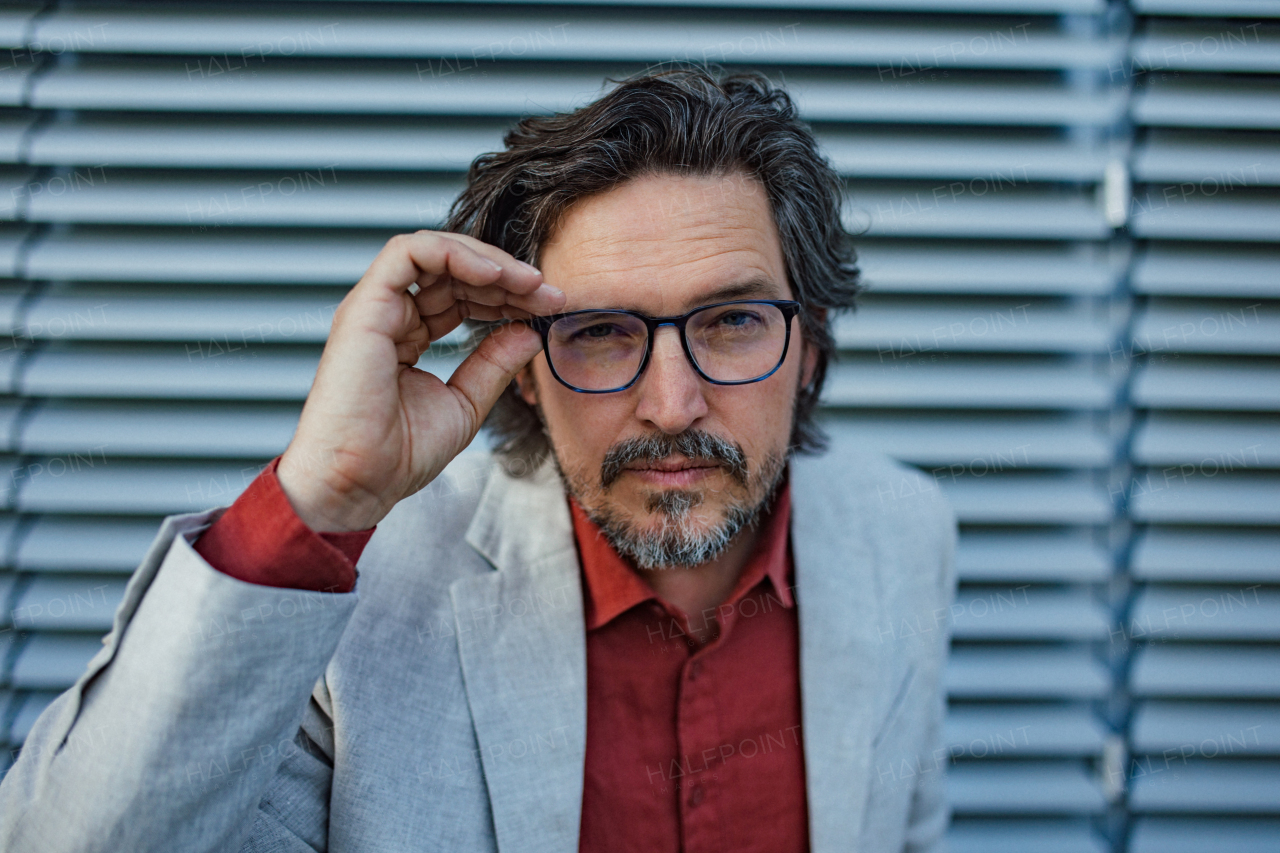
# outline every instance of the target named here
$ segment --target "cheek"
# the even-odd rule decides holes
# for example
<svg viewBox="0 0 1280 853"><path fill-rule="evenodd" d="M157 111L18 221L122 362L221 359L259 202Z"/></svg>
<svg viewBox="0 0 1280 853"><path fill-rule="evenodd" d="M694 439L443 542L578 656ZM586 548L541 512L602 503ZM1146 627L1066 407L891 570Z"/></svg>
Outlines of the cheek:
<svg viewBox="0 0 1280 853"><path fill-rule="evenodd" d="M576 393L560 384L551 374L544 357L540 356L533 366L537 392L552 440L562 464L576 466L602 459L609 446L623 436L634 405L625 394L593 395Z"/></svg>

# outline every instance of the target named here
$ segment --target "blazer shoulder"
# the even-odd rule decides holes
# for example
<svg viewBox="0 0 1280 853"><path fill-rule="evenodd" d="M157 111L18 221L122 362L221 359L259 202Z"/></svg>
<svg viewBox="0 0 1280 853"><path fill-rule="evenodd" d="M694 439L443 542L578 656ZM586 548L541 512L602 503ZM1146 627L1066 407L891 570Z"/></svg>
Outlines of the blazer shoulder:
<svg viewBox="0 0 1280 853"><path fill-rule="evenodd" d="M919 524L927 519L931 524L944 527L955 525L954 513L935 479L918 469L895 460L884 454L859 447L855 438L843 431L833 431L828 449L820 453L794 456L793 463L797 487L816 493L821 500L834 501L848 511L889 524L896 522L918 529Z"/></svg>

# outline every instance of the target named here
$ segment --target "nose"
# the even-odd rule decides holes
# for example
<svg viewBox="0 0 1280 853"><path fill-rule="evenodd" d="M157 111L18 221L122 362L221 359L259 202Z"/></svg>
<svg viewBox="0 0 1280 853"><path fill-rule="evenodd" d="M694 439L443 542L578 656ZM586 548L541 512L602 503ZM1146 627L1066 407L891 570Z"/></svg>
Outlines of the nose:
<svg viewBox="0 0 1280 853"><path fill-rule="evenodd" d="M704 383L688 360L681 344L679 331L674 326L660 326L654 333L653 348L649 363L637 384L639 397L635 415L665 433L674 435L684 431L707 413L708 408L704 393Z"/></svg>

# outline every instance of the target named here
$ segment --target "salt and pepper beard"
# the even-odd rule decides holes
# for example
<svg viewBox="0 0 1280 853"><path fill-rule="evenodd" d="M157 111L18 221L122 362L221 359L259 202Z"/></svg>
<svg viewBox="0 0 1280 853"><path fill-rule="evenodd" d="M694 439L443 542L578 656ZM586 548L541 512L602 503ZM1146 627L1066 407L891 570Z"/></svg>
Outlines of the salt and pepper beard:
<svg viewBox="0 0 1280 853"><path fill-rule="evenodd" d="M674 436L661 433L624 440L610 448L601 464L598 481L577 472L572 476L565 472L553 451L557 470L567 491L573 495L616 552L642 569L688 568L705 563L721 555L743 529L755 525L771 504L785 471L785 455L774 452L767 454L752 472L740 445L701 430L689 429ZM698 530L692 518L692 511L703 502L703 492L695 489L667 489L649 493L645 508L660 518L657 530L639 528L608 496L609 489L632 461L658 462L676 452L693 462L713 462L725 470L733 484L724 518L706 530Z"/></svg>

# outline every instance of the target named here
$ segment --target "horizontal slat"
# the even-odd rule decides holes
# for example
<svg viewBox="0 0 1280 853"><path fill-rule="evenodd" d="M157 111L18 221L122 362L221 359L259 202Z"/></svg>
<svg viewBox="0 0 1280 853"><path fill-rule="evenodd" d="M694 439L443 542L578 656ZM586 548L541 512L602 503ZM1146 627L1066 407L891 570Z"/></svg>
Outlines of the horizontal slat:
<svg viewBox="0 0 1280 853"><path fill-rule="evenodd" d="M1146 530L1135 542L1130 568L1136 577L1152 580L1218 582L1236 581L1242 583L1280 583L1280 562L1275 558L1280 552L1280 533L1272 531L1229 531L1154 527Z"/></svg>
<svg viewBox="0 0 1280 853"><path fill-rule="evenodd" d="M499 16L464 8L403 7L398 9L262 9L172 8L139 6L89 11L61 10L38 19L31 37L44 44L61 38L72 51L115 53L226 54L248 66L273 56L446 57L472 63L507 59L641 61L684 59L701 61L871 65L925 61L938 68L1032 68L1105 67L1123 56L1123 41L1071 36L1036 20L1000 28L925 18L906 23L892 19L863 18L855 21L760 11L727 18L699 12L610 9L561 11L508 10Z"/></svg>
<svg viewBox="0 0 1280 853"><path fill-rule="evenodd" d="M228 226L300 226L394 228L404 230L438 227L462 186L456 180L415 174L340 173L331 167L302 172L165 174L125 170L109 171L107 180L59 195L41 194L31 197L25 218L39 222L223 227Z"/></svg>
<svg viewBox="0 0 1280 853"><path fill-rule="evenodd" d="M1280 143L1275 134L1253 134L1159 130L1151 130L1134 152L1132 170L1135 181L1177 184L1190 181L1202 192L1222 191L1244 186L1273 185L1280 183Z"/></svg>
<svg viewBox="0 0 1280 853"><path fill-rule="evenodd" d="M27 362L21 384L21 392L28 395L103 398L266 400L305 400L321 353L319 347L265 346L254 352L218 352L207 348L202 352L196 344L178 345L133 346L102 344L61 345L36 352ZM428 350L416 366L447 379L462 358L457 353L440 355Z"/></svg>
<svg viewBox="0 0 1280 853"><path fill-rule="evenodd" d="M1175 761L1166 766L1166 759L1148 758L1148 773L1140 776L1135 772L1131 781L1128 804L1135 812L1181 812L1253 814L1280 812L1280 761L1243 761L1224 759Z"/></svg>
<svg viewBox="0 0 1280 853"><path fill-rule="evenodd" d="M336 308L347 288L290 288L285 291L235 287L164 289L150 287L93 286L53 286L27 304L20 331L32 339L79 340L187 341L195 344L188 348L195 359L252 352L269 343L324 343Z"/></svg>
<svg viewBox="0 0 1280 853"><path fill-rule="evenodd" d="M1226 302L1199 300L1166 300L1156 298L1138 312L1132 332L1131 346L1139 352L1179 352L1215 354L1270 355L1280 354L1280 314L1271 303L1255 301Z"/></svg>
<svg viewBox="0 0 1280 853"><path fill-rule="evenodd" d="M1156 239L1268 241L1280 240L1280 192L1270 189L1265 190L1240 188L1228 189L1222 184L1204 186L1188 183L1180 185L1136 187L1129 224L1130 230L1135 236Z"/></svg>
<svg viewBox="0 0 1280 853"><path fill-rule="evenodd" d="M1130 853L1203 853L1227 842L1232 853L1271 853L1275 848L1275 839L1280 836L1280 819L1256 818L1234 816L1229 818L1195 817L1141 817L1134 821L1129 847ZM1237 1L1233 6L1243 5Z"/></svg>
<svg viewBox="0 0 1280 853"><path fill-rule="evenodd" d="M114 613L123 598L127 580L122 578L83 576L38 577L25 588L14 606L13 617L15 626L21 630L71 631L110 631Z"/></svg>
<svg viewBox="0 0 1280 853"><path fill-rule="evenodd" d="M1216 410L1273 411L1280 410L1280 369L1269 364L1179 357L1175 360L1153 358L1135 372L1132 389L1132 399L1137 406L1149 408L1177 408L1197 410Z"/></svg>
<svg viewBox="0 0 1280 853"><path fill-rule="evenodd" d="M14 563L19 570L42 572L131 572L138 566L159 531L161 521L157 518L136 517L94 518L50 515L35 518L16 549Z"/></svg>
<svg viewBox="0 0 1280 853"><path fill-rule="evenodd" d="M873 358L843 357L828 376L823 398L831 405L858 407L975 408L1004 409L1109 409L1117 394L1116 378L1093 373L1087 366L1073 362L1024 359L1015 361L930 354L913 359L900 359L893 363L879 363ZM1276 375L1277 395L1280 399L1280 374Z"/></svg>
<svg viewBox="0 0 1280 853"><path fill-rule="evenodd" d="M1128 623L1131 635L1158 641L1174 639L1280 641L1280 592L1257 584L1230 586L1149 586L1140 592L1132 608Z"/></svg>
<svg viewBox="0 0 1280 853"><path fill-rule="evenodd" d="M446 124L431 119L273 116L270 120L250 115L205 117L119 116L101 113L64 118L39 127L30 137L25 163L96 166L108 162L112 167L337 169L344 170L427 170L464 171L479 153L500 149L509 121L452 119ZM947 196L990 192L994 188L1042 180L1100 181L1108 155L1044 132L1002 133L924 130L864 131L828 126L818 129L819 143L838 171L851 177L960 179L962 184L945 186ZM17 160L20 143L33 118L0 119L0 162Z"/></svg>
<svg viewBox="0 0 1280 853"><path fill-rule="evenodd" d="M1130 4L1135 11L1144 14L1175 15L1193 15L1213 17L1238 15L1255 16L1280 16L1280 0L1130 0Z"/></svg>
<svg viewBox="0 0 1280 853"><path fill-rule="evenodd" d="M1097 813L1105 810L1106 802L1098 784L1082 763L1063 761L1018 761L1014 762L961 762L948 770L948 795L955 812L963 814L1034 814Z"/></svg>
<svg viewBox="0 0 1280 853"><path fill-rule="evenodd" d="M31 636L21 650L12 670L11 683L17 688L39 690L62 690L72 685L85 669L90 659L102 649L100 634L74 634L38 633Z"/></svg>
<svg viewBox="0 0 1280 853"><path fill-rule="evenodd" d="M308 392L320 356L319 348L291 348L275 347L252 353L238 352L202 356L199 351L189 352L186 345L142 347L84 345L53 348L36 353L27 364L22 381L22 393L35 396L114 397L165 399L303 400Z"/></svg>
<svg viewBox="0 0 1280 853"><path fill-rule="evenodd" d="M309 170L336 168L347 170L464 170L479 153L500 149L507 122L483 121L477 124L454 119L445 124L433 119L274 116L269 119L253 116L168 117L91 114L53 121L32 135L28 162L44 164L110 164L114 168L128 167L195 168L271 168Z"/></svg>
<svg viewBox="0 0 1280 853"><path fill-rule="evenodd" d="M1142 753L1161 753L1171 749L1178 756L1212 758L1264 754L1280 754L1280 704L1146 701L1139 705L1131 724L1131 737L1134 751Z"/></svg>
<svg viewBox="0 0 1280 853"><path fill-rule="evenodd" d="M259 472L262 466L248 462L183 462L124 461L70 470L59 477L34 477L23 483L16 506L23 511L36 512L159 515L200 510L230 504L243 491Z"/></svg>
<svg viewBox="0 0 1280 853"><path fill-rule="evenodd" d="M969 529L961 533L956 556L957 569L961 580L995 582L1005 581L1034 582L1068 581L1093 582L1106 580L1111 575L1111 558L1107 550L1079 530L1019 531L988 532Z"/></svg>
<svg viewBox="0 0 1280 853"><path fill-rule="evenodd" d="M1110 155L1103 149L1086 147L1052 134L1028 132L947 131L934 129L878 131L822 129L818 135L820 144L836 169L846 175L861 178L952 178L953 182L933 188L950 201L966 195L981 195L1034 181L1101 181Z"/></svg>
<svg viewBox="0 0 1280 853"><path fill-rule="evenodd" d="M1104 853L1109 849L1101 838L1093 833L1087 821L1066 819L978 819L961 817L952 821L946 837L953 853Z"/></svg>
<svg viewBox="0 0 1280 853"><path fill-rule="evenodd" d="M1135 90L1130 113L1137 124L1157 126L1258 129L1280 129L1280 87L1273 80L1199 80L1189 77L1183 80L1171 79Z"/></svg>
<svg viewBox="0 0 1280 853"><path fill-rule="evenodd" d="M1274 417L1240 414L1224 415L1151 412L1138 426L1132 444L1132 458L1140 464L1156 466L1190 464L1207 473L1217 467L1223 470L1258 467L1280 467L1280 425Z"/></svg>
<svg viewBox="0 0 1280 853"><path fill-rule="evenodd" d="M1195 470L1185 473L1182 468L1139 472L1127 488L1130 500L1130 515L1135 519L1154 523L1251 524L1267 525L1280 523L1280 476L1257 474L1215 472L1212 467L1202 471L1197 465Z"/></svg>
<svg viewBox="0 0 1280 853"><path fill-rule="evenodd" d="M887 240L859 239L857 249L864 282L872 293L929 293L1070 295L1098 295L1111 293L1124 270L1126 255L1107 244L1075 242L1065 243Z"/></svg>
<svg viewBox="0 0 1280 853"><path fill-rule="evenodd" d="M828 430L856 441L860 446L875 449L909 463L926 467L937 478L947 479L967 473L978 474L1028 467L1100 467L1110 464L1113 454L1111 443L1088 418L1066 414L995 415L962 413L905 413L861 412L830 419Z"/></svg>
<svg viewBox="0 0 1280 853"><path fill-rule="evenodd" d="M1153 243L1136 258L1131 277L1132 287L1139 293L1179 296L1240 297L1280 297L1280 251L1270 248L1255 248Z"/></svg>
<svg viewBox="0 0 1280 853"><path fill-rule="evenodd" d="M81 226L44 236L31 248L25 267L30 278L77 281L267 283L353 285L363 274L393 232L344 231L331 234L317 233L314 229L268 233L258 230L216 228L203 232L161 229L133 229Z"/></svg>
<svg viewBox="0 0 1280 853"><path fill-rule="evenodd" d="M1011 182L998 189L993 181L980 192L952 193L945 184L876 184L862 182L853 185L843 213L844 222L849 230L871 236L914 237L927 236L977 238L1066 239L1102 239L1110 236L1111 228L1092 196L1041 189L1011 186Z"/></svg>
<svg viewBox="0 0 1280 853"><path fill-rule="evenodd" d="M968 351L993 352L1107 352L1119 328L1115 321L1088 310L1089 306L1065 304L1029 298L1009 300L931 299L923 305L919 300L873 296L865 300L856 313L838 316L833 326L838 344L845 349L873 349L882 361L914 357L922 353Z"/></svg>
<svg viewBox="0 0 1280 853"><path fill-rule="evenodd" d="M176 401L162 404L52 401L41 404L26 420L20 441L22 452L29 454L67 454L66 458L83 465L107 465L114 456L259 458L277 455L289 444L300 413L299 405L202 404Z"/></svg>
<svg viewBox="0 0 1280 853"><path fill-rule="evenodd" d="M1150 20L1131 43L1129 53L1131 59L1139 68L1172 71L1280 72L1280 39L1273 27L1257 22L1239 22L1224 26L1194 22Z"/></svg>
<svg viewBox="0 0 1280 853"><path fill-rule="evenodd" d="M951 480L941 481L942 489L962 523L1001 524L1106 524L1112 519L1115 509L1109 500L1105 489L1088 477L1074 474L1019 474L1003 473L986 476L963 475Z"/></svg>
<svg viewBox="0 0 1280 853"><path fill-rule="evenodd" d="M504 63L490 64L481 76L470 71L440 75L422 62L363 62L359 64L305 60L260 65L251 75L202 76L183 59L100 57L83 57L77 65L60 65L32 82L31 106L46 109L383 114L424 114L510 116L567 111L598 96L607 77L619 77L641 69L615 65L593 69ZM974 77L956 71L923 87L908 78L894 84L891 71L826 74L802 71L786 74L789 89L808 120L976 125L991 124L1027 126L1110 125L1124 114L1127 101L1123 88L1081 91L1059 83L1031 82L1019 76L1007 78Z"/></svg>
<svg viewBox="0 0 1280 853"><path fill-rule="evenodd" d="M1084 699L1102 697L1110 689L1111 677L1105 668L1092 658L1087 646L1015 646L975 647L965 645L952 649L946 676L947 693L954 698L979 699Z"/></svg>
<svg viewBox="0 0 1280 853"><path fill-rule="evenodd" d="M1006 588L961 587L950 610L954 636L960 640L1105 640L1109 635L1111 623L1110 613L1082 591L1062 590L1022 585Z"/></svg>
<svg viewBox="0 0 1280 853"><path fill-rule="evenodd" d="M1280 698L1280 653L1267 648L1258 648L1241 645L1190 645L1167 643L1155 643L1137 650L1133 659L1130 681L1131 691L1137 695L1199 698L1203 697Z"/></svg>
<svg viewBox="0 0 1280 853"><path fill-rule="evenodd" d="M1093 755L1101 752L1107 733L1085 704L1039 704L1019 705L997 704L952 704L948 710L945 723L945 734L948 752L951 757L976 758L1014 757L1028 755Z"/></svg>

